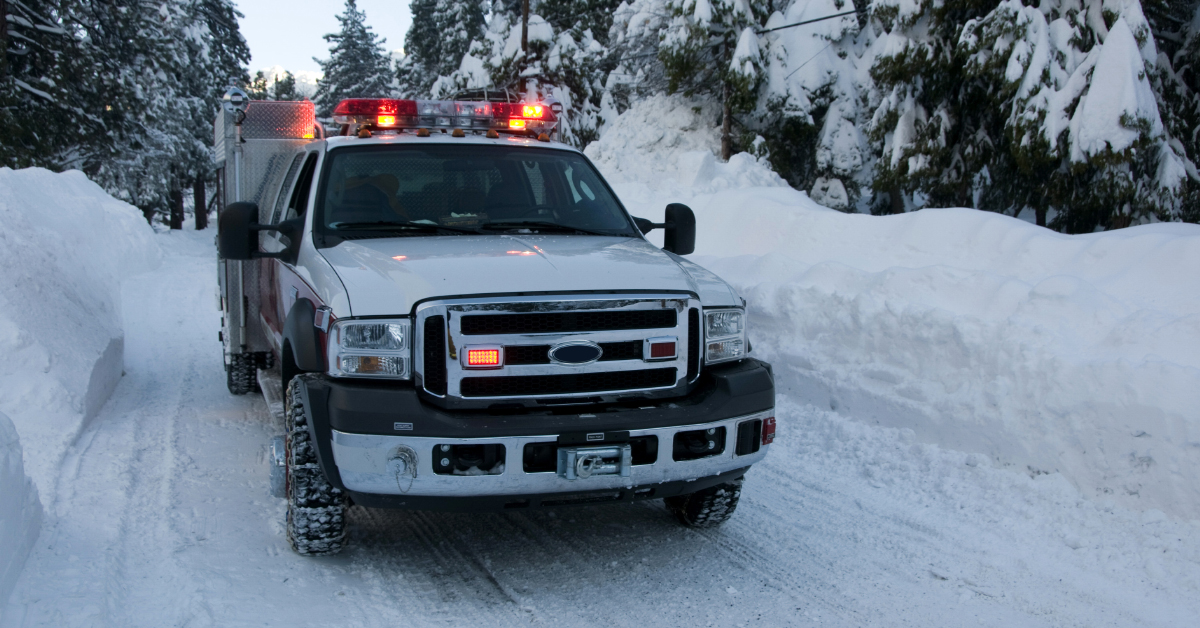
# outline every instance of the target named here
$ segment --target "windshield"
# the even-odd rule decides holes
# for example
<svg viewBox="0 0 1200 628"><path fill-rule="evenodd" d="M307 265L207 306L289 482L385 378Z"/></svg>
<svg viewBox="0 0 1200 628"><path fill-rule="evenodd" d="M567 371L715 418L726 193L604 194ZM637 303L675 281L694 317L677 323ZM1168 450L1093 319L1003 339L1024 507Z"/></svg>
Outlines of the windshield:
<svg viewBox="0 0 1200 628"><path fill-rule="evenodd" d="M636 234L628 217L593 167L582 156L569 151L466 144L462 145L380 146L333 150L317 217L327 233L370 230L412 235L493 233L505 230L628 236Z"/></svg>

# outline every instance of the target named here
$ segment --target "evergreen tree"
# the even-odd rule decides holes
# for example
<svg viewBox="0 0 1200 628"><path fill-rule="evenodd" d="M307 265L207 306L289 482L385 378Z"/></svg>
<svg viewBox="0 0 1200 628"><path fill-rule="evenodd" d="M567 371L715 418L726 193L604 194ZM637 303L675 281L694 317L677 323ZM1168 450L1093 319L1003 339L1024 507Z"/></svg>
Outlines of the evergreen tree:
<svg viewBox="0 0 1200 628"><path fill-rule="evenodd" d="M1026 6L1019 0L1009 0L981 19L967 24L962 37L964 51L968 54L967 72L997 89L991 108L1005 113L1005 133L998 138L997 158L1013 164L1011 171L993 170L995 196L1015 212L1027 207L1034 209L1038 223L1072 233L1089 232L1098 227L1118 228L1155 214L1166 218L1173 210L1190 164L1180 143L1172 140L1159 112L1161 89L1156 91L1151 81L1168 78L1158 65L1160 58L1139 2L1106 3L1102 0L1044 0L1038 7Z"/></svg>
<svg viewBox="0 0 1200 628"><path fill-rule="evenodd" d="M672 18L662 34L658 56L665 69L669 93L681 92L688 96L709 95L719 99L723 106L721 154L727 161L733 152L732 122L734 113L751 111L756 105L763 61L757 30L769 16L769 5L762 0L671 0L667 7Z"/></svg>
<svg viewBox="0 0 1200 628"><path fill-rule="evenodd" d="M872 212L893 213L905 211L909 206L945 206L978 207L989 202L986 168L993 161L996 138L1003 132L1003 120L994 109L990 93L994 84L965 72L965 57L957 42L967 21L984 16L995 6L994 0L876 0L873 4L872 27L881 30L880 39L886 42L885 52L877 57L869 71L878 95L868 130L876 165L872 186L877 194Z"/></svg>
<svg viewBox="0 0 1200 628"><path fill-rule="evenodd" d="M271 100L270 95L270 88L267 76L263 70L258 70L249 82L244 85L244 90L250 100Z"/></svg>
<svg viewBox="0 0 1200 628"><path fill-rule="evenodd" d="M458 69L463 58L468 52L472 41L480 38L485 27L484 4L481 0L414 0L411 5L413 21L405 40L405 58L398 64L397 73L402 93L419 97L430 97L435 80L442 76L449 76Z"/></svg>
<svg viewBox="0 0 1200 628"><path fill-rule="evenodd" d="M844 13L855 8L845 0L812 0L793 4L783 13L776 13L768 20L763 40L770 52L765 58L764 74L771 77L759 95L760 106L752 115L743 118L755 133L746 133L741 144L767 158L773 169L794 187L808 191L814 201L842 211L856 211L869 168L865 154L864 113L869 90L864 90L856 79L862 51L871 49L873 30L860 30L859 20L849 15L792 28L787 25Z"/></svg>
<svg viewBox="0 0 1200 628"><path fill-rule="evenodd" d="M18 168L30 166L55 167L58 155L79 140L79 125L88 121L85 113L73 105L68 86L64 84L63 65L78 53L79 42L71 36L62 20L59 4L42 0L28 0L10 3L0 0L0 128L4 128L4 139L0 143L0 165ZM48 121L55 121L54 129L47 125Z"/></svg>
<svg viewBox="0 0 1200 628"><path fill-rule="evenodd" d="M1200 0L1183 1L1175 0L1148 0L1143 4L1159 55L1156 72L1151 76L1167 136L1166 148L1176 155L1186 171L1179 188L1164 196L1157 212L1159 220L1181 220L1195 223L1200 221L1200 174L1196 171L1200 163L1200 85Z"/></svg>
<svg viewBox="0 0 1200 628"><path fill-rule="evenodd" d="M337 17L341 27L339 32L325 35L324 39L332 44L329 60L316 59L324 74L318 83L318 88L314 98L318 116L329 117L337 103L346 98L368 98L388 97L393 95L394 76L390 60L383 47L383 41L365 23L365 13L357 9L355 0L347 0L344 13Z"/></svg>
<svg viewBox="0 0 1200 628"><path fill-rule="evenodd" d="M607 46L609 32L613 24L614 13L623 2L622 0L550 0L550 1L536 3L536 12L558 31L569 31L577 35L589 30L593 34L593 38L602 46Z"/></svg>
<svg viewBox="0 0 1200 628"><path fill-rule="evenodd" d="M290 71L285 71L282 76L278 76L274 79L271 90L271 99L278 101L294 101L303 100L297 89L295 77Z"/></svg>

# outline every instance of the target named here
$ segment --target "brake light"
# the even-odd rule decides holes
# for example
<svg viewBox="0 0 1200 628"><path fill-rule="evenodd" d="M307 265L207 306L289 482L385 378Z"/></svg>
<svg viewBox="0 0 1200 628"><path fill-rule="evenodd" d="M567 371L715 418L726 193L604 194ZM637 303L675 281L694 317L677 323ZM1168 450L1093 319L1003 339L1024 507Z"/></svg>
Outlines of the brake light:
<svg viewBox="0 0 1200 628"><path fill-rule="evenodd" d="M772 444L775 438L776 428L776 421L775 417L770 417L763 420L761 445L767 445Z"/></svg>

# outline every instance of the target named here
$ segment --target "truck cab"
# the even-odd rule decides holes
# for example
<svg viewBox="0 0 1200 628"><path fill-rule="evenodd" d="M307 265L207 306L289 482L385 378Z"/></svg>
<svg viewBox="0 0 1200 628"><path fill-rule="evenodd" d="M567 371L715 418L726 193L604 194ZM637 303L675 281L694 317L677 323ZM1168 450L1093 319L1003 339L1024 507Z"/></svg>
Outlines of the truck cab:
<svg viewBox="0 0 1200 628"><path fill-rule="evenodd" d="M764 457L775 432L773 378L769 365L752 357L743 299L721 278L682 257L692 252L696 226L690 208L669 205L663 225L631 216L583 153L552 138L559 114L551 104L357 99L340 103L334 114L341 134L326 139L314 122L292 124L289 136L261 148L239 128L280 103L241 102L218 118L218 133L230 140L223 176L259 191L251 198L232 198L218 219L227 380L232 393L277 390L282 393L282 434L272 446L279 495L288 499L287 535L294 549L303 554L332 554L344 546L346 507L481 511L663 499L685 525L716 526L733 514L746 470ZM646 231L666 229L663 249L646 241ZM261 175L247 165L271 162Z"/></svg>

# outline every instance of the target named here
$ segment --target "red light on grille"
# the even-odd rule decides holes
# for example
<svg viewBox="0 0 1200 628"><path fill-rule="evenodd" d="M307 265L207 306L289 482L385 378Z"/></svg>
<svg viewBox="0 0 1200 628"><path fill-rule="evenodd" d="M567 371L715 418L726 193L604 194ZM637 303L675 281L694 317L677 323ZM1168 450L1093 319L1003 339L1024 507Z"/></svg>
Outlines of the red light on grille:
<svg viewBox="0 0 1200 628"><path fill-rule="evenodd" d="M770 417L763 420L762 431L762 445L767 445L772 444L775 438L776 428L776 421L775 417Z"/></svg>
<svg viewBox="0 0 1200 628"><path fill-rule="evenodd" d="M652 359L671 358L676 356L676 347L674 342L665 342L661 343L654 343L650 345L650 358Z"/></svg>
<svg viewBox="0 0 1200 628"><path fill-rule="evenodd" d="M467 354L467 367L497 367L501 366L500 349L468 349Z"/></svg>

